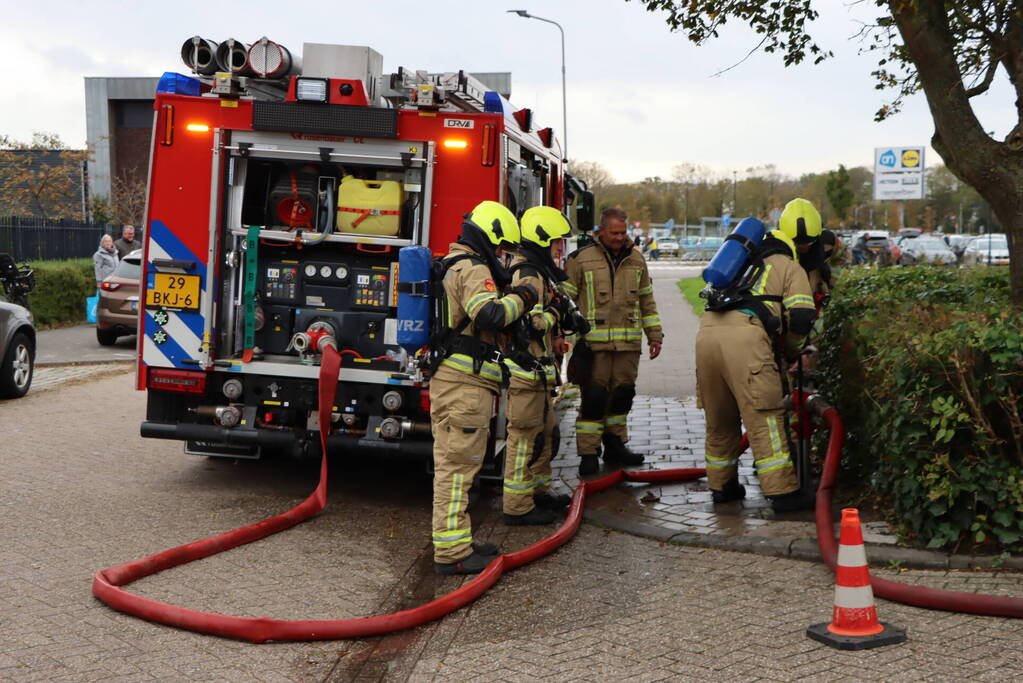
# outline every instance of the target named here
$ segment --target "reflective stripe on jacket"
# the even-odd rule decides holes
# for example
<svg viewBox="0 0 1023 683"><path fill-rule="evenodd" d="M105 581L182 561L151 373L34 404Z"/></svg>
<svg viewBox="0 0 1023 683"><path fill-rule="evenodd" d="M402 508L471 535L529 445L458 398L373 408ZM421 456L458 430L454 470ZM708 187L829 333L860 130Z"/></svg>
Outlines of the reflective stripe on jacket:
<svg viewBox="0 0 1023 683"><path fill-rule="evenodd" d="M574 299L593 329L585 337L594 350L640 351L644 332L649 341L662 341L663 333L653 294L653 289L645 259L628 241L617 263L598 239L570 255L566 267L569 278L562 286Z"/></svg>

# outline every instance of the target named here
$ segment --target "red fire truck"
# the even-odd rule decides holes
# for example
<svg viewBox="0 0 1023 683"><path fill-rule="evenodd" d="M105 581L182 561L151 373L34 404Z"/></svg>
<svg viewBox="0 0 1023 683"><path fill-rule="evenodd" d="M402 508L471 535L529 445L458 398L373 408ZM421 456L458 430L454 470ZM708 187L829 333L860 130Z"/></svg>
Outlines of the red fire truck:
<svg viewBox="0 0 1023 683"><path fill-rule="evenodd" d="M536 205L577 204L580 228L592 228L592 195L567 174L553 130L537 126L529 109L515 109L506 98L467 73L381 72L382 57L367 47L305 44L301 72L288 50L264 38L251 46L195 38L185 42L181 54L194 75L165 74L158 88L149 181L142 297L139 302L138 389L149 392L142 437L184 440L186 453L253 459L268 451L301 455L316 451L318 349L330 344L345 353L328 447L373 449L427 456L431 451L427 380L413 352L397 343L399 249L417 244L442 255L459 233L463 215L484 199L500 201L517 213ZM491 457L503 447L503 420L495 418Z"/></svg>

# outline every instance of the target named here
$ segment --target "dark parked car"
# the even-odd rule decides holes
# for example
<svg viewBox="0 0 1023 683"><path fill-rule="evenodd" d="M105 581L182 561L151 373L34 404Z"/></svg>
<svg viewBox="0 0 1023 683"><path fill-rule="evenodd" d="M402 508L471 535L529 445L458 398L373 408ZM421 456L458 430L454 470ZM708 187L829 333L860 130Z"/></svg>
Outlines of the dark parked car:
<svg viewBox="0 0 1023 683"><path fill-rule="evenodd" d="M119 263L115 271L100 283L96 333L99 344L106 346L115 344L119 336L136 334L138 314L139 287L141 272L141 250L136 250L126 255Z"/></svg>
<svg viewBox="0 0 1023 683"><path fill-rule="evenodd" d="M31 385L34 368L36 337L32 314L27 308L27 296L34 286L34 275L27 265L18 265L9 254L0 254L0 283L4 294L0 299L0 398L16 398L26 395Z"/></svg>

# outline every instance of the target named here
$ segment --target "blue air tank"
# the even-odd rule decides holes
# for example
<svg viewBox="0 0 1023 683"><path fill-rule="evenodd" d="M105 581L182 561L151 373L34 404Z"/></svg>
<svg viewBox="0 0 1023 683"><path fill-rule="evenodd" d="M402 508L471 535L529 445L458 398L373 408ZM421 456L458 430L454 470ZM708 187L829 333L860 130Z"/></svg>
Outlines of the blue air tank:
<svg viewBox="0 0 1023 683"><path fill-rule="evenodd" d="M432 253L428 248L420 246L407 246L400 249L399 258L397 325L397 343L411 355L429 343L431 302L429 289L431 274Z"/></svg>
<svg viewBox="0 0 1023 683"><path fill-rule="evenodd" d="M703 278L708 284L720 289L728 286L742 271L754 249L762 242L766 232L766 227L759 219L748 217L741 221L727 238L702 273Z"/></svg>

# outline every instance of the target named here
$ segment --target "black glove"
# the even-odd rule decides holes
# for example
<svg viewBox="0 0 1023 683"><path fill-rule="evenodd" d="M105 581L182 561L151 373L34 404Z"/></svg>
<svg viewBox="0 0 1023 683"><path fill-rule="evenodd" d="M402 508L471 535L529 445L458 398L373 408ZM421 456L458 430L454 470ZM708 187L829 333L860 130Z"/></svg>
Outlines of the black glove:
<svg viewBox="0 0 1023 683"><path fill-rule="evenodd" d="M573 332L581 337L587 334L591 330L591 326L587 320L578 310L574 310L562 325L566 331Z"/></svg>
<svg viewBox="0 0 1023 683"><path fill-rule="evenodd" d="M538 303L539 297L537 290L530 285L517 285L508 289L505 294L507 295L512 294L518 295L523 301L524 305L524 311L527 313Z"/></svg>
<svg viewBox="0 0 1023 683"><path fill-rule="evenodd" d="M557 292L553 294L548 306L556 315L559 321L566 320L571 314L573 307L571 301L565 296Z"/></svg>

